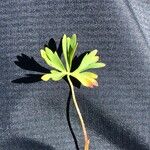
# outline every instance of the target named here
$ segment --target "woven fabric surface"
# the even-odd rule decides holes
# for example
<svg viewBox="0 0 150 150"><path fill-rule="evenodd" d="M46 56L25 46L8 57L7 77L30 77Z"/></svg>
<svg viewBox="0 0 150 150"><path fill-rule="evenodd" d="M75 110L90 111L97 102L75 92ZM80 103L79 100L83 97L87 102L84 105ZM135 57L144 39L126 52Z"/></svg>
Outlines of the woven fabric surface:
<svg viewBox="0 0 150 150"><path fill-rule="evenodd" d="M82 87L79 89L75 87L75 91L80 108L84 118L91 141L90 150L150 150L150 87L150 0L43 0L1 0L0 7L0 77L0 150L75 150L76 147L66 119L66 107L69 94L69 87L64 79L58 82L50 81L48 82L38 81L38 75L50 68L42 61L39 50L53 38L57 42L58 47L61 38L64 33L68 35L77 34L79 46L77 56L89 50L98 49L102 60L107 66L103 69L98 69L94 70L99 76L99 87L92 89ZM78 142L79 149L83 150L83 139L79 121L74 107L71 101L70 110L70 120ZM22 69L15 64L18 59L22 65L29 64ZM36 62L46 68L42 70L32 64ZM29 75L25 77L25 74L36 74L34 75ZM12 82L17 79L18 83Z"/></svg>

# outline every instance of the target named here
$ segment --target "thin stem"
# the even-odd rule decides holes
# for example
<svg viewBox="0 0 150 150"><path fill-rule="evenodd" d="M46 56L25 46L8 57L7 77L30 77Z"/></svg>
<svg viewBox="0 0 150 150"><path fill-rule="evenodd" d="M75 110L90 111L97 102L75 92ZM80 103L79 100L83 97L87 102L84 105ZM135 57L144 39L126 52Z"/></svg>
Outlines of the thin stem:
<svg viewBox="0 0 150 150"><path fill-rule="evenodd" d="M67 75L67 76L70 86L72 94L73 101L78 114L81 124L83 132L85 144L84 146L84 150L89 150L89 145L90 141L88 137L85 125L84 121L79 108L77 101L75 96L74 87L69 75Z"/></svg>

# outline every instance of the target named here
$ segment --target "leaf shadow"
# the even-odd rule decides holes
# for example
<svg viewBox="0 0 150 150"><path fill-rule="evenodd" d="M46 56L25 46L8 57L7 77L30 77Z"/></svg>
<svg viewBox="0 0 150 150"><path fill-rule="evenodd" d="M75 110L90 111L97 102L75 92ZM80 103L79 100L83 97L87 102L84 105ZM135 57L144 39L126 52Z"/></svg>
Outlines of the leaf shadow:
<svg viewBox="0 0 150 150"><path fill-rule="evenodd" d="M45 44L44 47L48 47L50 49L54 52L57 51L58 56L61 58L62 52L62 37L60 40L58 48L57 49L56 41L52 38L51 38L48 43L49 44Z"/></svg>
<svg viewBox="0 0 150 150"><path fill-rule="evenodd" d="M21 56L17 55L17 61L14 61L15 64L22 69L32 71L40 72L45 73L49 73L49 69L46 68L42 66L38 63L37 62L33 57L30 57L22 53Z"/></svg>
<svg viewBox="0 0 150 150"><path fill-rule="evenodd" d="M78 56L76 55L73 60L72 63L73 64L71 69L71 73L72 72L78 68L84 56L88 53L90 52L88 51L86 52L85 52Z"/></svg>
<svg viewBox="0 0 150 150"><path fill-rule="evenodd" d="M44 73L49 73L50 72L49 69L46 68L42 66L32 57L30 57L24 54L19 55L21 56L17 55L17 60L13 62L17 65L17 66L24 70L33 71L40 72L38 73L43 73L43 74L25 74L25 76L11 81L13 83L23 84L21 83L27 84L36 82L41 81L41 77Z"/></svg>
<svg viewBox="0 0 150 150"><path fill-rule="evenodd" d="M21 83L27 84L36 82L41 81L41 77L44 73L49 73L50 71L50 70L42 66L32 57L26 56L28 55L21 53L23 54L19 55L16 56L17 60L13 62L16 64L16 65L22 69L30 71L34 71L38 72L43 73L43 74L25 74L25 76L11 81L12 83L16 83L23 84ZM56 51L57 51L59 57L61 57L62 51L62 40L61 38L59 45L57 50L57 48L55 40L52 38L51 38L46 46L46 44L43 46L46 47L50 48L53 52Z"/></svg>
<svg viewBox="0 0 150 150"><path fill-rule="evenodd" d="M23 77L16 79L10 82L15 83L21 83L19 84L23 83L25 84L34 83L42 80L41 79L41 78L43 74L25 74L25 77Z"/></svg>
<svg viewBox="0 0 150 150"><path fill-rule="evenodd" d="M17 57L17 61L14 61L15 64L22 69L30 71L34 71L38 72L43 73L43 74L25 74L25 76L11 81L13 83L24 84L28 84L37 82L41 81L41 77L44 73L49 73L50 71L50 70L42 66L32 57L30 57L24 54L19 55ZM75 144L77 150L79 150L79 148L77 140L71 125L70 116L69 112L70 108L71 92L69 92L69 94L66 107L66 116L69 128L74 140ZM52 38L51 38L46 46L46 44L43 46L46 47L50 48L53 52L56 51L57 51L59 57L61 58L62 52L62 38L60 41L58 48L57 48L55 40ZM73 60L73 64L71 70L72 71L73 71L78 68L78 67L80 64L82 59L86 54L88 52L84 53L79 56L75 56ZM71 77L72 82L75 87L80 88L81 84L78 80L73 77ZM67 82L68 86L69 85L66 75L63 79ZM23 139L27 142L30 142L26 139ZM50 150L49 148L48 150Z"/></svg>
<svg viewBox="0 0 150 150"><path fill-rule="evenodd" d="M25 84L33 83L41 81L41 77L44 73L49 73L50 71L50 70L44 67L37 62L33 57L27 56L28 55L21 53L23 54L19 55L16 56L17 60L13 62L22 69L30 71L35 71L43 74L25 74L25 76L11 81L12 83ZM51 38L48 43L43 46L46 47L50 48L53 52L57 51L59 57L61 58L62 52L62 37L59 43L59 45L57 49L56 42L53 38ZM72 71L73 71L78 68L79 64L80 65L82 58L86 55L87 51L79 56L75 56L73 60L73 64L71 70ZM80 88L81 84L78 80L73 77L71 77L71 79L75 87ZM68 80L67 80L66 76L63 78L67 83L68 85Z"/></svg>

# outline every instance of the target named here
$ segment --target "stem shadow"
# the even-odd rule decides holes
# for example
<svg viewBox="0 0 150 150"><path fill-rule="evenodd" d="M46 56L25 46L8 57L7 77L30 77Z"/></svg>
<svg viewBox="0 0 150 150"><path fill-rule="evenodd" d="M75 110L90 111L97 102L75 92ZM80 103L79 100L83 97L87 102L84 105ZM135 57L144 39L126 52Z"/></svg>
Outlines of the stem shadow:
<svg viewBox="0 0 150 150"><path fill-rule="evenodd" d="M87 119L87 124L89 124L89 128L93 129L98 135L102 135L107 138L110 142L111 143L115 145L120 149L131 150L149 150L148 145L147 145L144 143L142 143L142 139L132 131L129 129L119 124L112 118L107 115L107 113L103 112L100 107L99 109L95 106L93 106L93 104L85 98L82 99L84 100L79 102L81 103L81 105L84 110L88 110L88 115L89 119ZM85 107L83 102L86 101L86 105ZM93 124L91 124L91 119L89 118L92 118ZM82 95L77 95L80 96Z"/></svg>
<svg viewBox="0 0 150 150"><path fill-rule="evenodd" d="M17 61L14 61L15 64L22 69L30 71L34 71L38 72L43 73L43 74L25 74L25 76L11 81L13 83L24 84L28 84L37 82L41 81L41 77L44 73L50 73L50 70L42 66L32 57L30 57L24 54L19 55L15 56L17 57ZM71 125L70 116L70 107L71 95L71 90L70 90L67 102L66 109L66 117L70 131L74 140L75 145L77 150L79 150L79 148L77 140L75 134ZM57 48L55 40L52 38L51 38L48 43L43 46L46 47L50 48L53 52L57 51L59 57L61 58L62 52L62 39L60 40L58 48ZM82 58L89 52L85 52L79 56L75 56L72 63L73 63L71 70L71 72L78 68L82 60ZM80 88L81 84L78 80L73 77L71 77L71 81L72 81L74 86L78 88ZM63 78L67 83L70 88L70 84L69 86L68 81L66 77L66 76Z"/></svg>
<svg viewBox="0 0 150 150"><path fill-rule="evenodd" d="M67 98L66 112L66 116L68 125L71 133L74 140L75 146L76 146L76 150L79 150L78 142L72 127L70 119L70 105L72 93L71 95L71 89L69 92L68 100Z"/></svg>

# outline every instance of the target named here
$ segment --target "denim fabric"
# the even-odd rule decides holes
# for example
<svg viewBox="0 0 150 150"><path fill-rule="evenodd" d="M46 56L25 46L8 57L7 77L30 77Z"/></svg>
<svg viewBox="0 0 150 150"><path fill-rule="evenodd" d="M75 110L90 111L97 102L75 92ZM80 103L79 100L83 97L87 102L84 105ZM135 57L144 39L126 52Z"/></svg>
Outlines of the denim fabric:
<svg viewBox="0 0 150 150"><path fill-rule="evenodd" d="M82 86L74 89L84 118L91 141L90 150L150 150L150 136L149 132L150 128L150 36L150 0L43 0L1 0L0 5L0 70L1 74L0 83L0 150L76 150L75 143L68 125L66 115L66 108L69 95L69 87L65 80L57 82L51 81L47 82L39 81L39 74L46 72L50 69L40 57L40 50L52 37L56 41L58 46L61 38L64 33L69 36L76 32L79 45L77 56L89 50L98 49L102 60L106 64L106 68L93 70L99 75L99 88L89 89ZM74 107L71 100L70 109L70 121L74 132L77 139L80 150L83 150L83 140L81 127ZM21 69L16 61L20 61L25 66ZM45 68L42 69L36 62ZM36 74L26 76L24 74ZM14 80L19 82L12 82Z"/></svg>

